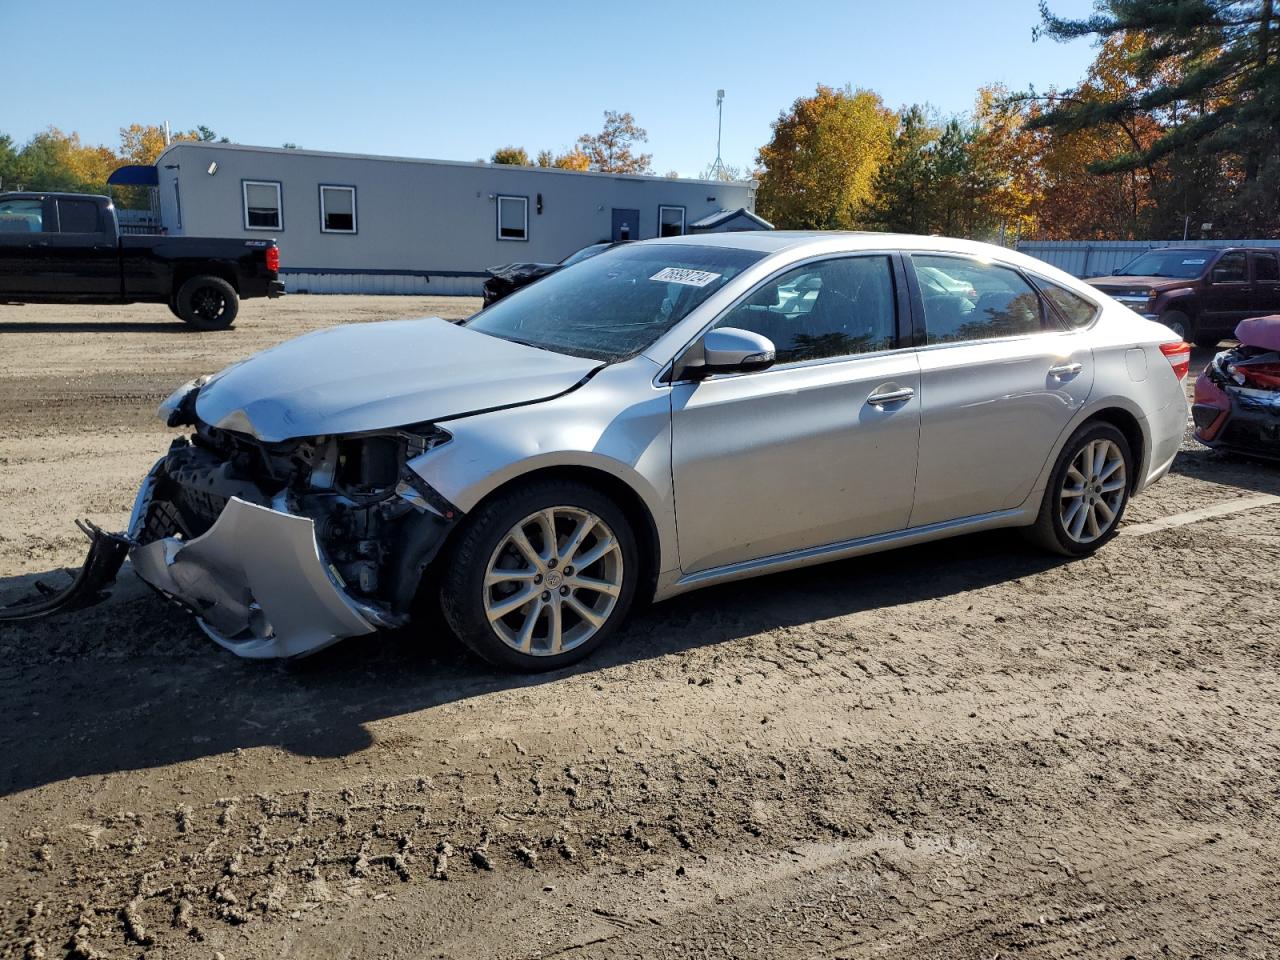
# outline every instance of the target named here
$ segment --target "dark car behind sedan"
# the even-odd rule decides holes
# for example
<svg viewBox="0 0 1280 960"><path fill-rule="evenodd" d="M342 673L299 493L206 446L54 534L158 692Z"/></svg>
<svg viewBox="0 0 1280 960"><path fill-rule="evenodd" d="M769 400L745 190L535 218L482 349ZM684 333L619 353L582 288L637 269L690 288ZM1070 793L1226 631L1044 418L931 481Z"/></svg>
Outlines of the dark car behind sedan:
<svg viewBox="0 0 1280 960"><path fill-rule="evenodd" d="M489 277L483 285L483 304L486 308L518 289L574 263L588 259L615 246L615 242L603 241L580 249L557 263L514 263L488 268Z"/></svg>

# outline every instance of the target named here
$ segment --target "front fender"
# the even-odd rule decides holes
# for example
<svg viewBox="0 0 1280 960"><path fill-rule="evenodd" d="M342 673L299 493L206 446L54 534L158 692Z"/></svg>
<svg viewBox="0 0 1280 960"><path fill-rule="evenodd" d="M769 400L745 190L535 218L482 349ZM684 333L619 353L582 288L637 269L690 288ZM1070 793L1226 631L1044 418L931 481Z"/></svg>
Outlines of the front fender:
<svg viewBox="0 0 1280 960"><path fill-rule="evenodd" d="M659 556L662 571L678 565L670 461L670 389L651 385L652 370L638 371L621 366L605 368L585 387L549 401L452 420L445 424L453 439L412 460L408 466L441 495L466 513L503 485L543 470L570 468L600 471L627 485L646 506L658 535Z"/></svg>

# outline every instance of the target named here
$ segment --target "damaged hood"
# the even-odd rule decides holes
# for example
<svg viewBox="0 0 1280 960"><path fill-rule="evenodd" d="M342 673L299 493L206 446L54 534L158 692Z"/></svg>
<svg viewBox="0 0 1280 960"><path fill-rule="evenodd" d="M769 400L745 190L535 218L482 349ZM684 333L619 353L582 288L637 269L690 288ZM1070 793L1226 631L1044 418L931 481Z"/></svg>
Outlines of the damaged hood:
<svg viewBox="0 0 1280 960"><path fill-rule="evenodd" d="M214 376L197 394L195 411L201 420L216 427L249 434L269 443L308 436L377 430L547 399L572 388L601 365L599 361L560 354L488 336L435 318L342 326L308 334L267 350Z"/></svg>

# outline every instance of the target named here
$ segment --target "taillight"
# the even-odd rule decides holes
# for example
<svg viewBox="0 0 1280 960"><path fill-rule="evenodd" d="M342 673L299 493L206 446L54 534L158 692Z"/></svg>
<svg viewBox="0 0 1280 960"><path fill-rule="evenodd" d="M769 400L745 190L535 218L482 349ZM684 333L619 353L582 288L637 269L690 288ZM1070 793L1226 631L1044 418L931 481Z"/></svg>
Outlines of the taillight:
<svg viewBox="0 0 1280 960"><path fill-rule="evenodd" d="M266 249L265 259L267 270L274 272L278 272L280 267L280 254L278 246L271 246Z"/></svg>
<svg viewBox="0 0 1280 960"><path fill-rule="evenodd" d="M1189 372L1191 356L1191 347L1188 343L1180 341L1179 342L1165 343L1160 344L1160 350L1169 362L1176 376L1180 380L1186 378Z"/></svg>

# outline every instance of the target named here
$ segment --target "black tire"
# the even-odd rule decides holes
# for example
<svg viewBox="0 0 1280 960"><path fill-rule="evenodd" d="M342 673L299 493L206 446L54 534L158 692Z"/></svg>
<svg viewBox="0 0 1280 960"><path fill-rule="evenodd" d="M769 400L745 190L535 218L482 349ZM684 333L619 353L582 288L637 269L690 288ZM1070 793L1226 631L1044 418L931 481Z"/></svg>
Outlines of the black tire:
<svg viewBox="0 0 1280 960"><path fill-rule="evenodd" d="M1193 342L1197 336L1197 325L1194 319L1184 312L1176 310L1170 310L1160 315L1159 322L1181 337L1185 342Z"/></svg>
<svg viewBox="0 0 1280 960"><path fill-rule="evenodd" d="M172 314L179 319L183 319L178 307L177 296L176 294L169 298L168 303L168 307Z"/></svg>
<svg viewBox="0 0 1280 960"><path fill-rule="evenodd" d="M1193 337L1192 342L1198 347L1208 349L1213 349L1217 347L1222 337L1217 334L1197 333Z"/></svg>
<svg viewBox="0 0 1280 960"><path fill-rule="evenodd" d="M608 640L628 614L641 573L637 541L625 514L608 496L591 486L573 481L548 480L533 482L501 494L475 511L458 533L446 559L440 586L440 606L451 629L469 649L492 665L515 671L534 672L558 669L586 657ZM485 585L489 564L515 526L536 513L557 508L584 511L597 517L613 534L622 557L618 595L601 626L575 646L558 654L521 652L498 635L484 608L496 587ZM562 587L539 594L542 602L552 599L570 588ZM531 616L528 605L513 610L511 617ZM561 623L578 615L561 613Z"/></svg>
<svg viewBox="0 0 1280 960"><path fill-rule="evenodd" d="M1123 517L1133 485L1133 457L1128 441L1120 430L1105 421L1083 424L1067 441L1050 476L1036 523L1026 531L1031 540L1047 550L1063 555L1076 557L1090 555L1115 536ZM1103 503L1115 515L1106 529L1094 538L1084 541L1073 535L1064 524L1062 505L1068 478L1074 460L1090 445L1103 439L1115 445L1123 462L1124 482L1119 492L1118 506ZM1086 505L1093 491L1090 487L1082 497L1082 505ZM1080 486L1073 479L1072 487Z"/></svg>
<svg viewBox="0 0 1280 960"><path fill-rule="evenodd" d="M177 314L183 321L200 330L220 330L230 328L238 312L238 297L233 287L222 278L211 276L198 276L186 281L180 288L176 296Z"/></svg>

